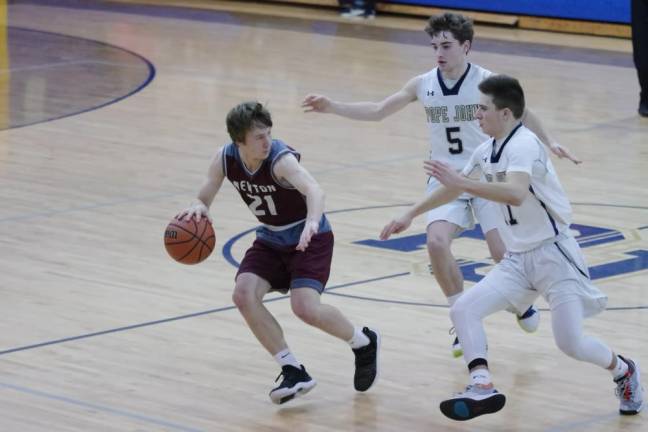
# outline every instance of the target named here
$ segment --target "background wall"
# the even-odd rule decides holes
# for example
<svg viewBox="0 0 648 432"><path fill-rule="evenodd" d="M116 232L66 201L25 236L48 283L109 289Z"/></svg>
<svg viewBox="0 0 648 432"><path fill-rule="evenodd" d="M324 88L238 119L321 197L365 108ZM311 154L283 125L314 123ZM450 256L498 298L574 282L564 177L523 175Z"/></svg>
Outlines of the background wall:
<svg viewBox="0 0 648 432"><path fill-rule="evenodd" d="M482 0L390 0L383 3L394 3L446 7L457 9L466 9L478 11L507 13L525 15L594 21L620 23L630 23L630 0L491 0L486 2Z"/></svg>

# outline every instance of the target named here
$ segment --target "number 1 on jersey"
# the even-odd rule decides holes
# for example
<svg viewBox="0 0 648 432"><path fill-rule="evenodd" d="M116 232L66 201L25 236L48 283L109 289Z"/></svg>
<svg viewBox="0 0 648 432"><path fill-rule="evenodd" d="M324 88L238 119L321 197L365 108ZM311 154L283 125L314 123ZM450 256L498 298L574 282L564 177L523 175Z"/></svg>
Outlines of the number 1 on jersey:
<svg viewBox="0 0 648 432"><path fill-rule="evenodd" d="M453 137L452 134L461 132L459 127L446 127L446 134L447 140L449 144L449 152L452 154L459 154L463 152L463 145L461 139L458 137Z"/></svg>

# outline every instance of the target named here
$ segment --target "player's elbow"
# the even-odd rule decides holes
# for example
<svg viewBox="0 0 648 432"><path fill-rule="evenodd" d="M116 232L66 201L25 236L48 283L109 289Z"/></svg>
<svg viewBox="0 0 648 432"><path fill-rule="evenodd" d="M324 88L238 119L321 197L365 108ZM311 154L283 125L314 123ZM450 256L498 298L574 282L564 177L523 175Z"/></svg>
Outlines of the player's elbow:
<svg viewBox="0 0 648 432"><path fill-rule="evenodd" d="M510 206L517 207L521 205L522 202L523 201L517 198L512 198L508 200L507 200L506 204Z"/></svg>
<svg viewBox="0 0 648 432"><path fill-rule="evenodd" d="M319 201L324 202L325 198L325 193L319 184L314 183L316 184L309 185L307 189L305 194L307 197L311 197L314 201Z"/></svg>
<svg viewBox="0 0 648 432"><path fill-rule="evenodd" d="M384 102L379 103L375 103L371 108L370 113L370 120L375 121L380 121L389 116L390 112L388 111L387 106Z"/></svg>

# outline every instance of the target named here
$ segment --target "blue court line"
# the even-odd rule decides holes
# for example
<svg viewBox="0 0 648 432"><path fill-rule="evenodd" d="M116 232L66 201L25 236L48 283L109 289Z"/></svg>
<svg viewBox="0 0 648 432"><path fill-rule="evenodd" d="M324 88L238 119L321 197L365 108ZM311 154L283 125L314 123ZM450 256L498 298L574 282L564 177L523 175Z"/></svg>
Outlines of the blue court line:
<svg viewBox="0 0 648 432"><path fill-rule="evenodd" d="M123 410L86 402L67 397L41 391L32 389L26 387L0 382L0 388L8 389L38 397L62 402L74 405L95 411L98 411L123 417L183 432L201 432L203 430L181 425L163 420Z"/></svg>
<svg viewBox="0 0 648 432"><path fill-rule="evenodd" d="M388 208L409 206L414 204L410 202L408 203L392 204L380 205L360 207L356 208L344 209L340 209L331 211L327 211L326 214L346 213L351 212L367 210Z"/></svg>
<svg viewBox="0 0 648 432"><path fill-rule="evenodd" d="M141 91L152 82L156 75L156 70L154 65L148 59L137 53L128 49L104 42L87 38L46 31L32 29L28 28L12 26L7 26L7 28L37 33L53 35L66 38L86 41L94 43L98 45L105 46L128 53L144 62L149 71L149 75L141 84L131 91L124 95L95 106L78 111L46 119L9 127L0 130L16 129L48 122L86 113L92 111L108 106L123 100Z"/></svg>
<svg viewBox="0 0 648 432"><path fill-rule="evenodd" d="M384 303L397 304L401 305L416 306L434 307L441 308L446 308L450 307L446 304L435 304L418 302L384 299L372 297L353 295L349 294L337 293L330 293L331 295L348 298L366 301L370 301Z"/></svg>
<svg viewBox="0 0 648 432"><path fill-rule="evenodd" d="M176 321L234 309L237 307L232 305L224 307L168 318L120 327L96 332L53 340L9 349L0 351L0 356L16 352L22 351L79 340L114 333ZM333 286L324 290L327 292L336 289L402 276L409 274L409 272L405 272L362 280ZM280 296L264 300L263 303L267 303L285 299L290 297L287 294Z"/></svg>
<svg viewBox="0 0 648 432"><path fill-rule="evenodd" d="M329 293L332 295L354 299L374 302L396 304L414 306L420 306L438 308L449 308L449 305L445 304L438 304L418 302L403 301L397 300L385 299L374 297L361 296L349 294L337 293ZM608 307L604 311L615 311L638 310L648 310L648 305L643 306L630 306ZM550 309L546 308L538 308L539 311L550 312Z"/></svg>
<svg viewBox="0 0 648 432"><path fill-rule="evenodd" d="M638 206L618 204L607 204L603 203L585 202L571 202L572 205L589 206L601 207L622 208L634 209L643 210L648 210L648 206Z"/></svg>

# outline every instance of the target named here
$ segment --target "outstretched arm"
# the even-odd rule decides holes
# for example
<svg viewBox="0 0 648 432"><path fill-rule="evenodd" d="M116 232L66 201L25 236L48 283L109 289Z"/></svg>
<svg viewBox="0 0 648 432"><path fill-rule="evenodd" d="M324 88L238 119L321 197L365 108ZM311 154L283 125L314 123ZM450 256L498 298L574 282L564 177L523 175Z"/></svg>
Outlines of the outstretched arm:
<svg viewBox="0 0 648 432"><path fill-rule="evenodd" d="M531 111L527 108L524 112L522 118L522 123L529 129L536 134L543 144L548 147L551 151L553 153L560 158L566 158L576 164L580 164L582 161L566 148L550 137L544 129L540 119Z"/></svg>
<svg viewBox="0 0 648 432"><path fill-rule="evenodd" d="M314 94L310 94L306 96L302 103L305 112L331 113L344 117L357 120L372 121L379 121L389 116L402 109L410 103L416 100L416 86L420 78L417 76L408 81L402 89L379 102L344 102L334 101L324 95Z"/></svg>
<svg viewBox="0 0 648 432"><path fill-rule="evenodd" d="M198 193L196 200L193 201L190 206L176 215L176 219L182 219L189 220L194 217L198 222L202 217L206 217L211 223L212 219L209 213L209 207L222 185L224 178L224 174L222 165L223 149L220 149L212 160L208 169L207 175Z"/></svg>
<svg viewBox="0 0 648 432"><path fill-rule="evenodd" d="M380 236L380 240L386 240L393 234L405 231L411 224L414 218L432 209L452 201L460 195L461 191L457 189L441 186L428 195L427 195L418 202L405 211L402 215L389 222L382 230Z"/></svg>
<svg viewBox="0 0 648 432"><path fill-rule="evenodd" d="M317 233L319 228L319 224L324 210L325 194L317 182L306 169L301 166L297 160L292 154L288 154L280 159L274 166L274 173L277 178L282 179L288 182L306 197L307 207L307 215L305 225L296 249L302 251L307 248L313 235Z"/></svg>

